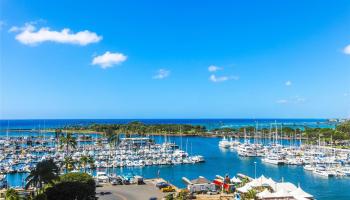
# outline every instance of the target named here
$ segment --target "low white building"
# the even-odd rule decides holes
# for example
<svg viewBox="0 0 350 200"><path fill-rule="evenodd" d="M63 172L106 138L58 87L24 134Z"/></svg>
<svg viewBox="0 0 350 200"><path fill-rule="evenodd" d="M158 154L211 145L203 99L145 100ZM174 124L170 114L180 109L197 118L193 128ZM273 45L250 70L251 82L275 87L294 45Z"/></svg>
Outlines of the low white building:
<svg viewBox="0 0 350 200"><path fill-rule="evenodd" d="M216 189L216 188L215 184L211 182L207 179L201 176L197 177L199 178L190 181L190 180L184 177L182 178L185 183L187 183L187 189L192 193L199 193L203 192L212 191Z"/></svg>

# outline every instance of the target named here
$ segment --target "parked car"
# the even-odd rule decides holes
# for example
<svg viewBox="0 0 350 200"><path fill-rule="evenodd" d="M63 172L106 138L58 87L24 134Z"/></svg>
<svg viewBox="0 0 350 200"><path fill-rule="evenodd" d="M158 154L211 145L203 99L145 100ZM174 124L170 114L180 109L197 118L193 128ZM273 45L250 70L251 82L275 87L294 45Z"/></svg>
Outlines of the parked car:
<svg viewBox="0 0 350 200"><path fill-rule="evenodd" d="M139 176L134 176L134 182L139 185L145 184L143 180L143 177Z"/></svg>
<svg viewBox="0 0 350 200"><path fill-rule="evenodd" d="M117 178L111 178L110 184L111 183L113 185L123 185L123 182L121 178L119 177L115 177Z"/></svg>
<svg viewBox="0 0 350 200"><path fill-rule="evenodd" d="M164 182L160 182L156 184L156 187L160 189L164 188L165 187L170 186L168 183Z"/></svg>
<svg viewBox="0 0 350 200"><path fill-rule="evenodd" d="M126 185L130 185L130 181L126 179L124 179L123 181L122 179L122 184Z"/></svg>
<svg viewBox="0 0 350 200"><path fill-rule="evenodd" d="M212 195L220 194L219 193L219 191L215 190L211 190L207 192L207 194Z"/></svg>
<svg viewBox="0 0 350 200"><path fill-rule="evenodd" d="M168 186L163 188L160 190L163 192L175 192L175 190L172 186Z"/></svg>

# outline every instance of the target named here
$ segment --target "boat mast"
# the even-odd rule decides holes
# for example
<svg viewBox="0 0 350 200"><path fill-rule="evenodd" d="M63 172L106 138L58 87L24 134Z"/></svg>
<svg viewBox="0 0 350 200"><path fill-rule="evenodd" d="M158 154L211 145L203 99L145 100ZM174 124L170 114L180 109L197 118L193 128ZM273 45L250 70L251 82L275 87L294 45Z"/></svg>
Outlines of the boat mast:
<svg viewBox="0 0 350 200"><path fill-rule="evenodd" d="M272 130L272 124L270 123L269 137L270 143L269 141L270 145L271 143L270 144L271 140L273 144Z"/></svg>
<svg viewBox="0 0 350 200"><path fill-rule="evenodd" d="M181 150L183 150L183 141L182 134L181 125L179 125L180 127L180 138L181 146Z"/></svg>
<svg viewBox="0 0 350 200"><path fill-rule="evenodd" d="M258 120L256 123L256 135L257 143L259 144L258 130Z"/></svg>
<svg viewBox="0 0 350 200"><path fill-rule="evenodd" d="M281 135L280 140L281 138L280 142L281 140L281 144L283 147L283 126L282 128L283 124L281 122Z"/></svg>
<svg viewBox="0 0 350 200"><path fill-rule="evenodd" d="M278 131L277 122L275 119L275 138L276 136L275 141L275 145L277 145L278 141Z"/></svg>
<svg viewBox="0 0 350 200"><path fill-rule="evenodd" d="M9 136L9 119L8 122L6 133L7 140L8 142Z"/></svg>

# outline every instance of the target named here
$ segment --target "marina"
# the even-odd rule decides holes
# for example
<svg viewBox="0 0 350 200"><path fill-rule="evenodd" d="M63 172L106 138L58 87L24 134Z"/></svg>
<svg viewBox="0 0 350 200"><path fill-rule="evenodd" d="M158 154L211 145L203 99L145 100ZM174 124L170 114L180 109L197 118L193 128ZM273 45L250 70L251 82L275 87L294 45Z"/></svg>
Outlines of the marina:
<svg viewBox="0 0 350 200"><path fill-rule="evenodd" d="M52 2L44 1L0 0L0 180L0 200L275 200L350 200L350 36L350 1L289 0L255 1L136 1L73 1L63 0Z"/></svg>
<svg viewBox="0 0 350 200"><path fill-rule="evenodd" d="M321 138L319 137L318 145L303 144L302 141L301 134L298 139L296 135L287 139L278 138L282 133L278 132L277 125L274 131L270 128L269 138L262 138L260 131L255 131L252 139L248 140L245 133L244 141L241 141L230 138L229 140L225 137L218 142L219 148L230 149L237 151L237 154L242 157L255 157L260 158L262 163L270 165L274 165L281 166L279 165L296 166L303 166L303 169L316 175L327 178L336 177L349 177L350 175L349 171L350 167L350 150L346 149L340 149L324 146L325 142L321 142Z"/></svg>
<svg viewBox="0 0 350 200"><path fill-rule="evenodd" d="M117 145L113 145L99 135L95 135L95 137L84 138L77 136L76 144L69 146L69 143L64 145L59 143L55 137L40 137L36 136L14 137L8 137L0 138L0 150L1 154L0 161L0 173L3 174L1 181L3 188L7 183L7 174L29 173L35 166L40 161L51 159L61 167L62 173L70 171L81 171L88 172L92 174L97 171L96 178L101 179L101 173L99 170L103 170L109 172L115 168L132 167L139 167L159 165L168 165L191 164L205 162L204 157L200 155L192 155L182 150L174 143L168 142L165 136L165 142L158 144L151 139L146 137L130 138L121 138ZM23 178L21 185L23 187L25 183ZM66 139L71 135L67 134Z"/></svg>
<svg viewBox="0 0 350 200"><path fill-rule="evenodd" d="M189 136L170 136L166 137L162 136L148 136L153 140L157 147L161 148L162 144L167 144L173 153L175 154L174 145L177 145L178 149L183 151L175 151L179 154L187 153L189 157L197 155L202 155L206 162L182 164L175 164L145 165L138 165L140 162L133 166L124 165L123 167L113 166L109 168L103 167L108 163L104 161L105 155L100 154L101 158L96 164L100 166L94 170L90 170L86 165L86 171L96 176L98 172L103 172L107 175L124 176L133 176L138 175L147 178L161 177L180 188L185 188L186 184L182 181L181 177L187 177L192 180L200 176L204 176L209 179L215 179L216 175L226 173L230 175L234 175L238 173L242 173L252 177L259 177L262 175L269 177L277 181L285 180L301 187L305 191L313 195L317 199L327 199L332 198L343 199L347 199L350 195L347 191L344 192L345 188L350 187L350 179L345 176L340 177L326 178L303 169L309 165L289 165L285 164L281 165L269 164L261 160L263 157L252 157L240 156L235 148L219 148L218 146L222 138L195 137ZM7 133L11 139L12 151L21 152L21 145L16 149L13 144L17 143L22 144L26 142L18 138L31 137L38 138L45 143L46 149L41 149L37 146L39 152L52 150L52 156L56 150L53 139L54 133L24 132L8 132L4 131L0 133L5 142L7 139ZM6 179L9 185L13 187L22 187L27 173L19 171L7 174ZM101 134L88 134L92 137L90 141L79 140L78 145L82 151L88 152L90 143L99 141ZM280 146L292 147L298 149L299 140L294 141L283 139L279 139ZM245 143L248 139L250 144L254 144L254 138L244 139L245 138L235 139L226 138L228 142L233 141L235 147ZM103 145L109 146L107 142L100 141ZM34 143L42 144L34 139L33 139ZM260 142L265 144L265 139ZM123 148L127 152L129 148ZM66 153L62 149L61 154ZM113 161L107 164L112 165ZM319 188L328 188L321 190ZM95 148L100 149L97 145ZM85 171L82 167L80 170ZM258 145L263 147L265 145ZM136 156L131 154L130 156Z"/></svg>

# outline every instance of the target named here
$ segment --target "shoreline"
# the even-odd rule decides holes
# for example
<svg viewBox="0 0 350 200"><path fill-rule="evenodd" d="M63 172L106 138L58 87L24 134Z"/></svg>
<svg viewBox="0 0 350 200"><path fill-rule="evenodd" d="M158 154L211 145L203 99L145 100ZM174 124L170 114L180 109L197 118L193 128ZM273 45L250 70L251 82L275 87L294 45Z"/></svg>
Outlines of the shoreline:
<svg viewBox="0 0 350 200"><path fill-rule="evenodd" d="M146 133L142 135L157 136L168 136L181 137L185 136L190 137L202 137L221 138L226 137L239 138L243 138L246 136L230 134L225 134L206 132L208 133L194 134L185 134L165 133ZM51 133L55 133L55 129L46 129L42 130L32 129L11 129L7 130L0 130L0 132L7 132L5 131L12 132L26 132L37 133L41 132L42 134ZM64 133L72 133L81 135L88 134L86 135L97 134L102 135L105 133L91 130L65 130L61 129L63 134ZM246 138L251 139L251 138L264 139L270 139L271 137L252 136L248 135L247 134ZM285 136L281 137L279 135L279 139L291 139L298 140L301 138L293 138ZM139 135L141 134L134 133L130 133L130 135ZM302 138L302 140L307 140L307 138Z"/></svg>
<svg viewBox="0 0 350 200"><path fill-rule="evenodd" d="M154 133L150 133L148 134L143 134L143 136L161 136L182 137L193 137L214 138L224 138L224 137L236 139L242 139L246 138L250 140L251 139L257 139L262 140L267 139L271 139L271 137L249 136L243 137L245 136L239 135L237 138L237 135L227 134L217 134L213 133L197 134L174 134ZM43 134L50 134L55 133L55 129L49 129L38 131L40 130L26 129L9 129L8 132L26 132L37 133L41 132ZM103 135L104 133L105 132L100 132L89 130L69 130L65 131L62 131L63 134L67 132L67 133L71 133L81 135L90 135L94 134ZM350 150L350 146L343 146L335 144L336 145L329 145L325 146L327 148L331 148L339 150ZM278 140L289 140L300 141L300 139L300 138L296 138L287 137L283 136L285 137L279 137ZM136 135L137 136L142 136L139 134L135 133L131 133L130 136L132 137ZM309 139L304 137L305 138L301 138L303 142L307 141ZM317 145L314 143L304 143L307 145ZM5 136L0 136L1 139ZM4 130L0 130L0 132L2 131Z"/></svg>

